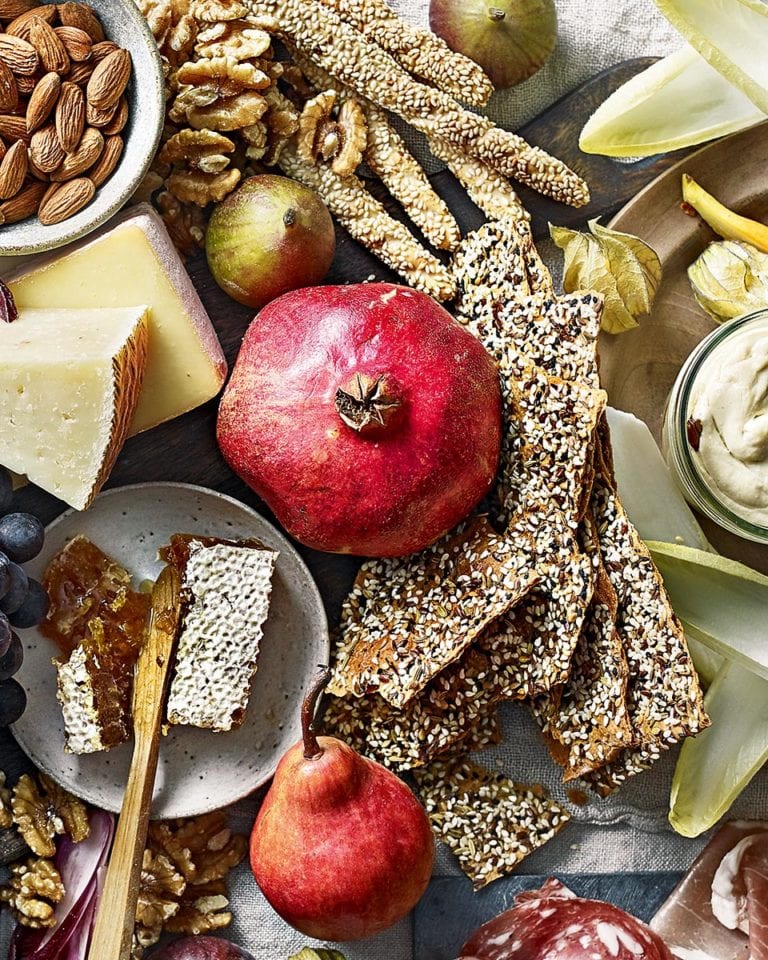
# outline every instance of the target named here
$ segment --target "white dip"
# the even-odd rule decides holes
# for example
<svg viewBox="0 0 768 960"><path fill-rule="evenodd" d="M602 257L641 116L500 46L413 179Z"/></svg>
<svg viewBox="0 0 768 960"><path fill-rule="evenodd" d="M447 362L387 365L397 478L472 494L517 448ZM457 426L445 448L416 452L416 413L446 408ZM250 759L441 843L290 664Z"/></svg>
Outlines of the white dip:
<svg viewBox="0 0 768 960"><path fill-rule="evenodd" d="M719 500L736 515L756 525L768 527L768 316L744 326L722 341L711 353L698 372L691 394L690 419L701 423L698 451L692 446L692 454L703 480Z"/></svg>

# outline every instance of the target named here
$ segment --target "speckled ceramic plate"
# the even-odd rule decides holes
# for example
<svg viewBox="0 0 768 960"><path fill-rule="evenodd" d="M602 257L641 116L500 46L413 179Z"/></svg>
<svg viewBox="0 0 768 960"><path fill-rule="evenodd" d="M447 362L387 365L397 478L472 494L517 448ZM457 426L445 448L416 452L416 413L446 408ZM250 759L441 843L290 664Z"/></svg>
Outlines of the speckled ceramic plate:
<svg viewBox="0 0 768 960"><path fill-rule="evenodd" d="M162 130L165 112L164 84L162 66L156 44L145 19L133 0L88 0L102 21L107 37L130 52L133 66L132 77L126 92L129 105L129 120L122 134L125 146L114 172L96 192L94 199L77 214L56 224L45 226L34 216L18 223L0 226L0 256L14 256L52 250L88 234L120 210L136 190L154 157Z"/></svg>
<svg viewBox="0 0 768 960"><path fill-rule="evenodd" d="M252 792L272 775L281 756L300 737L299 706L303 692L319 664L328 662L329 646L327 623L319 592L300 556L282 534L249 507L214 491L184 484L156 483L117 488L101 494L87 512L68 511L49 525L43 553L26 567L31 576L40 577L48 561L73 536L82 533L126 567L137 583L157 576L162 566L156 552L174 533L185 532L226 537L256 537L279 552L273 583L272 598L246 720L240 729L222 734L176 726L162 741L152 812L157 819L191 816L228 805ZM73 793L107 810L119 812L131 758L131 742L108 752L79 757L65 754L62 715L56 699L56 673L50 659L58 653L54 645L34 629L21 632L25 648L24 664L17 678L27 690L28 704L25 714L12 730L17 740L36 765Z"/></svg>

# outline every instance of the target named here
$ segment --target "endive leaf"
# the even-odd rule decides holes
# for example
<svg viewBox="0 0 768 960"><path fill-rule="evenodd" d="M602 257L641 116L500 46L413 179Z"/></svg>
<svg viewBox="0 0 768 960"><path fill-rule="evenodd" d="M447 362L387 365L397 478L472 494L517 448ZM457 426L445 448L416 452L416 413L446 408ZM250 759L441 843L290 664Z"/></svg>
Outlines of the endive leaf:
<svg viewBox="0 0 768 960"><path fill-rule="evenodd" d="M741 90L729 82L688 45L659 61L624 84L597 109L582 130L579 145L583 152L618 157L642 157L701 143L745 129L767 118Z"/></svg>
<svg viewBox="0 0 768 960"><path fill-rule="evenodd" d="M761 110L768 113L768 6L761 0L655 0L657 7L700 55L752 101Z"/></svg>
<svg viewBox="0 0 768 960"><path fill-rule="evenodd" d="M687 544L705 550L709 549L709 545L699 524L672 477L653 436L645 423L631 414L608 407L607 417L610 428L618 490L629 517L643 539Z"/></svg>
<svg viewBox="0 0 768 960"><path fill-rule="evenodd" d="M712 726L683 744L675 771L670 798L670 823L677 832L687 837L696 837L714 825L728 810L734 801L768 760L768 681L735 663L725 663L707 692L704 703Z"/></svg>
<svg viewBox="0 0 768 960"><path fill-rule="evenodd" d="M675 612L692 636L718 654L732 660L768 681L768 578L744 565L719 555L676 544L649 542L648 547L661 573Z"/></svg>

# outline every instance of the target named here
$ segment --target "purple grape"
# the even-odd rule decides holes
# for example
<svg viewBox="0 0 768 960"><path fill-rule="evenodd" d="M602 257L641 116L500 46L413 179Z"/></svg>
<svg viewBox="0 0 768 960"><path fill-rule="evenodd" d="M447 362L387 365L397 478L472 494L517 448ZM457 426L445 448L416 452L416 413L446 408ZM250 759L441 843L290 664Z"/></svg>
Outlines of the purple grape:
<svg viewBox="0 0 768 960"><path fill-rule="evenodd" d="M10 582L10 587L0 599L0 612L7 614L11 614L17 611L22 605L28 593L28 578L25 572L20 566L12 562L9 564Z"/></svg>
<svg viewBox="0 0 768 960"><path fill-rule="evenodd" d="M7 617L5 614L0 612L0 657L4 656L7 651L11 641L12 635L11 626Z"/></svg>
<svg viewBox="0 0 768 960"><path fill-rule="evenodd" d="M28 582L28 593L21 606L14 612L10 614L8 618L11 625L16 628L24 629L32 627L42 622L46 615L49 607L49 597L43 586L37 581L30 578Z"/></svg>
<svg viewBox="0 0 768 960"><path fill-rule="evenodd" d="M4 467L0 467L0 515L5 514L10 508L13 497L13 484L11 476L8 470Z"/></svg>
<svg viewBox="0 0 768 960"><path fill-rule="evenodd" d="M23 646L17 634L12 633L10 644L4 656L0 657L0 681L4 681L15 675L22 665L24 655Z"/></svg>
<svg viewBox="0 0 768 960"><path fill-rule="evenodd" d="M9 569L11 562L5 554L0 551L0 598L4 597L10 587L11 583L10 569Z"/></svg>
<svg viewBox="0 0 768 960"><path fill-rule="evenodd" d="M0 683L0 727L7 726L16 722L23 715L27 702L26 693L21 685L14 679L7 679Z"/></svg>
<svg viewBox="0 0 768 960"><path fill-rule="evenodd" d="M14 563L24 563L34 558L42 549L44 542L44 526L38 518L28 513L9 513L0 519L0 548Z"/></svg>

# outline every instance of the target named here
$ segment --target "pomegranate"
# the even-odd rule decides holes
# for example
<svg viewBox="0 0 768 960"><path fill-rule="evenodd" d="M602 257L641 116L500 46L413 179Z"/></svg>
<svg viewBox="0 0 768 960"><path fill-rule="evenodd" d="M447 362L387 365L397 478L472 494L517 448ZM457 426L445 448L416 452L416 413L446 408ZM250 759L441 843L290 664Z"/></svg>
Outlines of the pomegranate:
<svg viewBox="0 0 768 960"><path fill-rule="evenodd" d="M501 434L501 397L496 366L481 344L425 293L390 284L378 283L335 287L317 287L291 292L267 305L249 326L219 410L217 433L220 449L233 470L265 500L285 529L299 541L321 551L395 557L423 549L465 517L490 488L498 465Z"/></svg>

